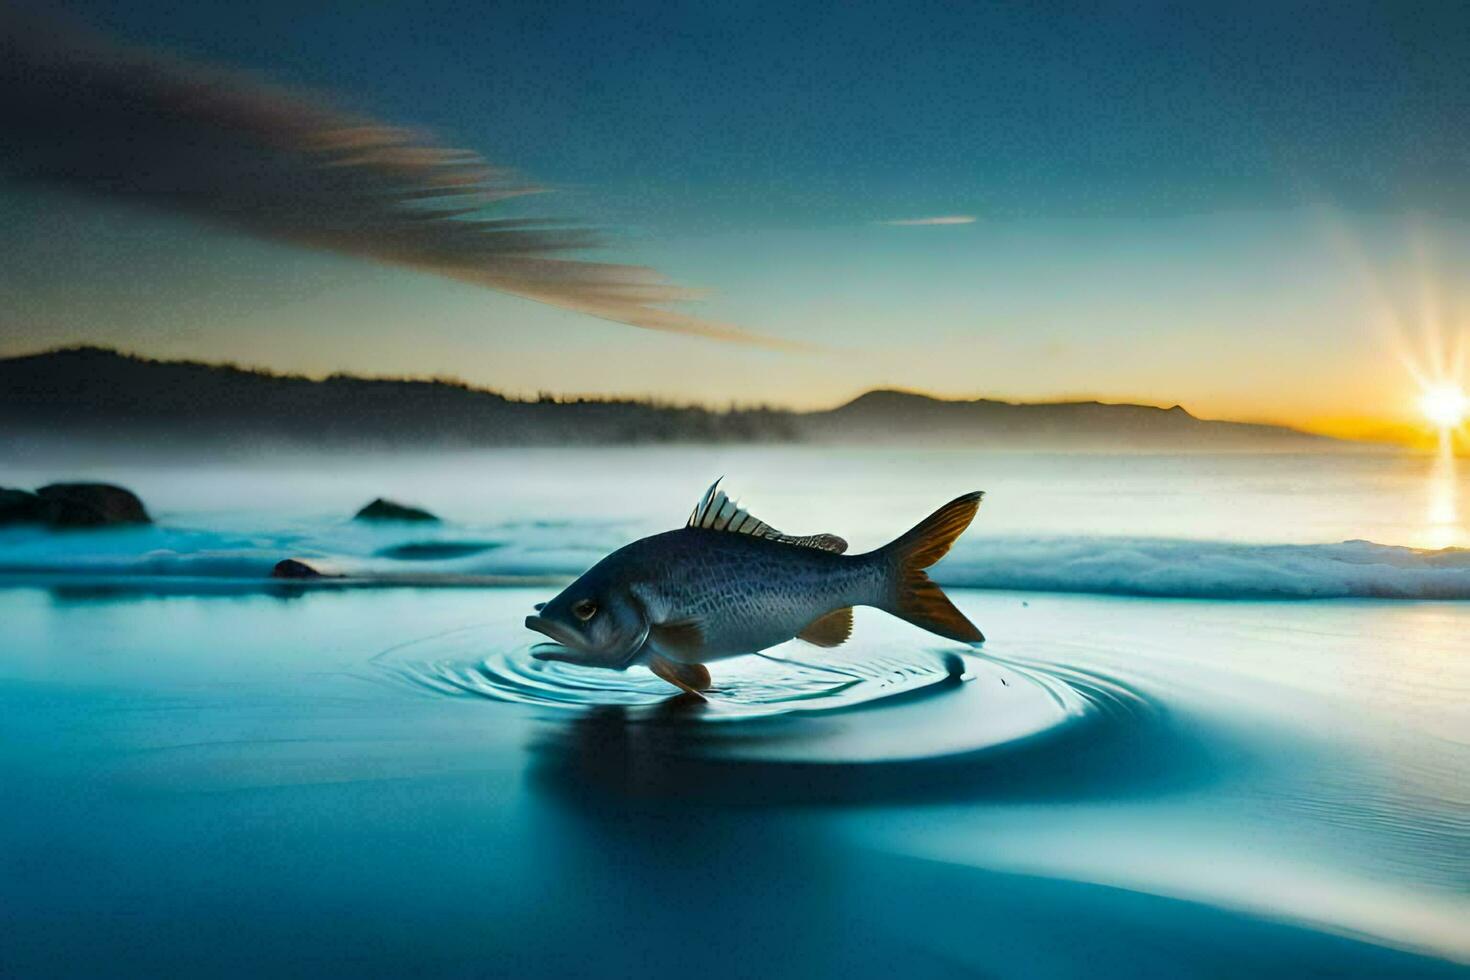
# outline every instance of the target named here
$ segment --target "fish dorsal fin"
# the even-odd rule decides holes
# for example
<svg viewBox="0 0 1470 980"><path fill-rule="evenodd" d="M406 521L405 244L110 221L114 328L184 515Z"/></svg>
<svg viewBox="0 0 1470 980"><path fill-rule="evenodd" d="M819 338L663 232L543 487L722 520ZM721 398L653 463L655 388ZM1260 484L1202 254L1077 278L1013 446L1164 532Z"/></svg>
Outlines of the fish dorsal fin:
<svg viewBox="0 0 1470 980"><path fill-rule="evenodd" d="M760 520L738 505L719 487L720 480L716 480L706 491L686 523L686 527L723 531L750 535L801 547L808 547L840 554L845 552L848 546L845 540L835 535L821 534L802 536L786 535Z"/></svg>
<svg viewBox="0 0 1470 980"><path fill-rule="evenodd" d="M843 607L823 615L811 623L795 636L797 638L819 647L832 648L839 646L850 637L853 626L853 608Z"/></svg>
<svg viewBox="0 0 1470 980"><path fill-rule="evenodd" d="M719 486L720 480L716 480L705 492L689 519L686 526L748 534L759 537L781 536L779 532L737 505Z"/></svg>

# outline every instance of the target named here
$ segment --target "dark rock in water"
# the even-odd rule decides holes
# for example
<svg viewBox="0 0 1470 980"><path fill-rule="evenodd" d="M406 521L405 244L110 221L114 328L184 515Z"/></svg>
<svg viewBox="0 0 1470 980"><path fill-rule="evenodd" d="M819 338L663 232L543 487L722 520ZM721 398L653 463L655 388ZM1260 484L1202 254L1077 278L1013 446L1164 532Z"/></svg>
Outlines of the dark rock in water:
<svg viewBox="0 0 1470 980"><path fill-rule="evenodd" d="M114 485L95 483L61 483L42 487L35 493L49 506L48 523L58 527L93 527L126 524L151 524L151 519L139 498L130 491Z"/></svg>
<svg viewBox="0 0 1470 980"><path fill-rule="evenodd" d="M281 579L313 579L337 576L330 576L302 560L294 559L286 559L277 563L272 570L272 578Z"/></svg>
<svg viewBox="0 0 1470 980"><path fill-rule="evenodd" d="M46 523L46 504L36 494L16 489L0 488L0 526L21 523Z"/></svg>
<svg viewBox="0 0 1470 980"><path fill-rule="evenodd" d="M362 520L436 522L440 519L428 511L387 500L379 497L358 511L353 519Z"/></svg>
<svg viewBox="0 0 1470 980"><path fill-rule="evenodd" d="M10 489L0 490L0 524L15 523L36 523L58 528L79 528L152 523L138 496L123 488L106 484L72 483L48 485L33 493Z"/></svg>
<svg viewBox="0 0 1470 980"><path fill-rule="evenodd" d="M502 542L451 542L413 542L386 548L375 553L380 557L412 561L443 560L465 557L501 547Z"/></svg>

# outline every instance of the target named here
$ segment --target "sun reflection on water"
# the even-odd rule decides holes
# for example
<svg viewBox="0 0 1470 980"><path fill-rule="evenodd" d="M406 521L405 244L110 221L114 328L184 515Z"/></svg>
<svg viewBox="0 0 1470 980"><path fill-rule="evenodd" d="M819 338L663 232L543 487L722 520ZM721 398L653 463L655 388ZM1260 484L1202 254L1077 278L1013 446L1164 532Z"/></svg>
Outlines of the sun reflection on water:
<svg viewBox="0 0 1470 980"><path fill-rule="evenodd" d="M1458 482L1457 463L1451 434L1444 431L1441 435L1438 450L1431 464L1428 480L1428 498L1424 546L1433 549L1440 549L1463 544L1458 508Z"/></svg>

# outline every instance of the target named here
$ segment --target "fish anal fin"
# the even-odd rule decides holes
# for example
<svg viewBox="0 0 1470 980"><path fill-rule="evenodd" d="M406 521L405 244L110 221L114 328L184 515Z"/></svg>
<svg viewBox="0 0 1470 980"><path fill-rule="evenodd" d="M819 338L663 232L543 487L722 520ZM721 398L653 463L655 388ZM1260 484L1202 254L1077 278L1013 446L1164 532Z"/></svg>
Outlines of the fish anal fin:
<svg viewBox="0 0 1470 980"><path fill-rule="evenodd" d="M797 634L797 638L819 647L834 648L842 644L850 637L853 627L853 607L843 607L823 615L814 621Z"/></svg>
<svg viewBox="0 0 1470 980"><path fill-rule="evenodd" d="M707 700L702 692L711 688L711 677L707 668L701 664L687 664L675 662L654 654L649 660L648 664L651 671L661 679L702 700Z"/></svg>
<svg viewBox="0 0 1470 980"><path fill-rule="evenodd" d="M841 554L847 550L847 542L839 536L830 534L818 534L802 536L784 534L737 505L719 486L720 480L716 480L705 492L686 523L687 527L750 535L800 547L809 547Z"/></svg>
<svg viewBox="0 0 1470 980"><path fill-rule="evenodd" d="M698 619L686 619L660 624L653 624L649 630L649 638L656 649L681 657L695 658L702 652L705 642L703 626Z"/></svg>

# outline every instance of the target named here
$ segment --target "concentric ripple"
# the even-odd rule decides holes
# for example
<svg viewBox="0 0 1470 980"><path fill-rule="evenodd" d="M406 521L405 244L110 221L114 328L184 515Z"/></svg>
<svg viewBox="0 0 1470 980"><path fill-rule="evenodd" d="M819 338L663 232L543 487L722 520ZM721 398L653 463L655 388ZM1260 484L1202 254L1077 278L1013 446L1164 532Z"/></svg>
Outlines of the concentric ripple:
<svg viewBox="0 0 1470 980"><path fill-rule="evenodd" d="M818 650L795 641L759 655L712 663L714 684L705 703L688 698L641 666L617 672L532 658L529 644L504 645L505 634L489 626L467 628L404 644L374 659L394 680L435 696L518 704L551 710L552 730L571 734L591 714L632 734L648 752L733 761L832 764L934 760L988 752L1092 723L1130 723L1152 712L1146 698L1106 677L1032 660L934 645L899 624L899 635L880 629L837 650Z"/></svg>
<svg viewBox="0 0 1470 980"><path fill-rule="evenodd" d="M706 693L708 718L757 717L796 711L822 711L846 708L967 678L967 664L953 653L920 650L820 663L781 655L753 656L722 662L715 666L715 686ZM401 665L397 669L403 678L434 693L561 708L587 708L612 705L634 708L661 705L679 693L642 666L616 671L534 659L526 646L468 661L442 659Z"/></svg>

